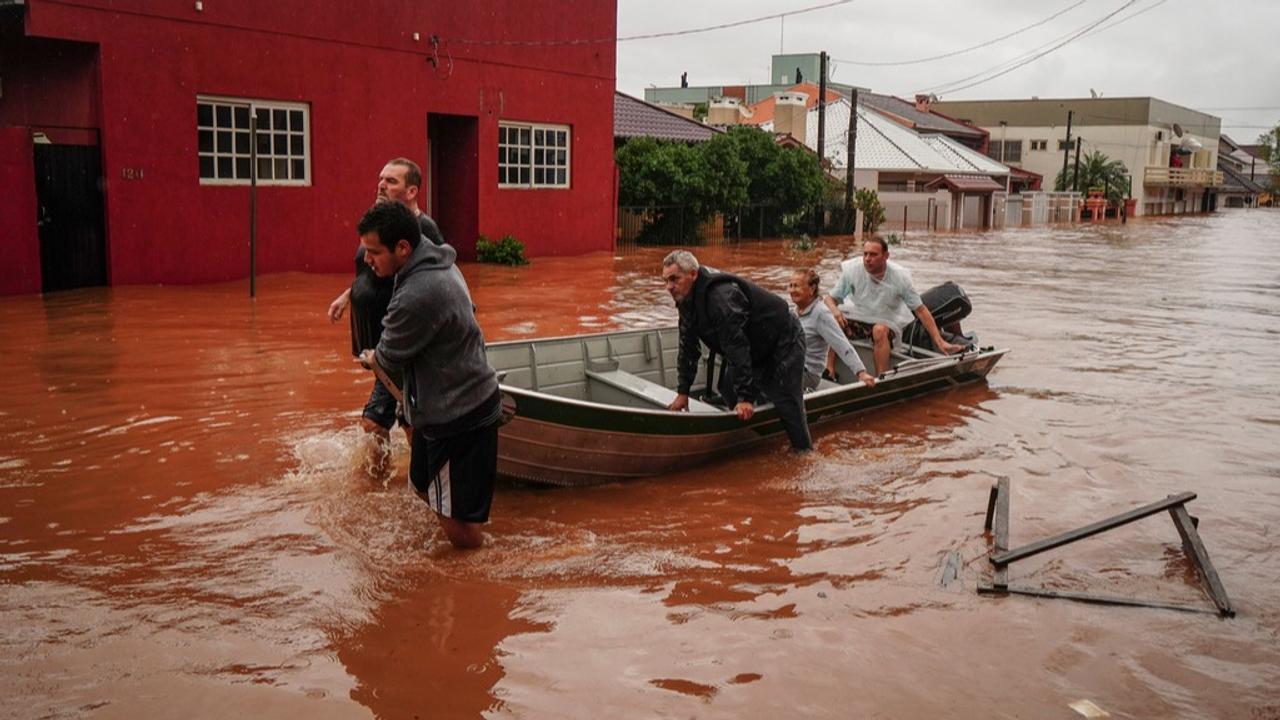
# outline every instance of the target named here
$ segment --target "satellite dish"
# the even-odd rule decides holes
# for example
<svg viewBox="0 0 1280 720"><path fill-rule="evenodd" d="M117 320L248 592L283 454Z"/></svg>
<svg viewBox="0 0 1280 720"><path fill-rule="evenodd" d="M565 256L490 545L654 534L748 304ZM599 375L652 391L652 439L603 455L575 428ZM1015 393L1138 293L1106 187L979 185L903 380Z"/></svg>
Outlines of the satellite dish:
<svg viewBox="0 0 1280 720"><path fill-rule="evenodd" d="M1183 133L1183 128L1176 122L1171 126L1176 137L1182 137Z"/></svg>

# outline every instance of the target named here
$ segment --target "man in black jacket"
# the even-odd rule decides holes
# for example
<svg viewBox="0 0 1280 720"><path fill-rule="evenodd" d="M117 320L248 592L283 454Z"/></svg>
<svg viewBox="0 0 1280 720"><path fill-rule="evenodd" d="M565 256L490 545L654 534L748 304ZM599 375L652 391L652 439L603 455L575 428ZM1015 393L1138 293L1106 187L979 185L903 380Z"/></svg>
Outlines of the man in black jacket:
<svg viewBox="0 0 1280 720"><path fill-rule="evenodd" d="M743 421L753 418L755 401L772 401L794 450L809 450L812 446L803 403L804 335L798 320L781 298L744 279L700 267L695 255L680 249L665 256L661 275L678 308L680 337L677 396L667 409L687 410L689 390L696 375L701 343L723 357L727 367L719 391Z"/></svg>

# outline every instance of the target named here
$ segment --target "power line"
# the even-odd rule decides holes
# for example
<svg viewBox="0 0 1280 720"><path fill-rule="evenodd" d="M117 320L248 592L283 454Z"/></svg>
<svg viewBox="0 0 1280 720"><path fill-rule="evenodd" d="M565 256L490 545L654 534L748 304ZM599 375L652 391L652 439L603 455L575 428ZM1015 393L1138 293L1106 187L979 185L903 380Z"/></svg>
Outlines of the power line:
<svg viewBox="0 0 1280 720"><path fill-rule="evenodd" d="M558 40L493 40L471 39L448 39L449 42L467 45L492 46L565 46L595 44L604 44L690 35L743 26L791 16L804 14L851 3L856 0L836 0L795 10L782 12L731 22L702 27L673 31L626 36L602 38Z"/></svg>
<svg viewBox="0 0 1280 720"><path fill-rule="evenodd" d="M1057 50L1100 26L1107 21L1136 4L1140 0L1129 0L1115 10L1075 30L1012 60L1001 63L969 76L952 82L927 88L916 92L956 92L983 84L1016 70ZM982 77L996 70L1000 71L986 77ZM1136 13L1130 17L1136 17Z"/></svg>
<svg viewBox="0 0 1280 720"><path fill-rule="evenodd" d="M861 66L885 67L890 66L901 66L926 63L933 61L957 56L998 43L1045 24L1088 1L1089 0L1080 0L1073 4L1041 20L985 42L955 51L933 56L903 61L861 61L837 59L832 59L838 62Z"/></svg>

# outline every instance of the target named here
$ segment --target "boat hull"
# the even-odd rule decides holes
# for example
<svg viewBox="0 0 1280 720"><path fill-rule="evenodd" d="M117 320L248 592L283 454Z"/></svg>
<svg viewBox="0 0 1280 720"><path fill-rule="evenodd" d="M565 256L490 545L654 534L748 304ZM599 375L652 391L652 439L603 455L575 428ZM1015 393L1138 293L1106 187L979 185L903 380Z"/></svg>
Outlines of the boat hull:
<svg viewBox="0 0 1280 720"><path fill-rule="evenodd" d="M751 421L740 421L732 411L696 412L671 412L659 407L634 407L563 396L532 389L527 381L519 384L504 382L501 388L516 402L517 416L500 430L499 473L507 478L546 485L576 486L649 477L710 462L784 433L777 413L771 404L760 405ZM892 372L870 389L857 382L812 392L805 395L806 414L811 427L966 383L981 381L1004 354L1004 350L988 350L916 361L915 366ZM633 332L551 340L562 344L580 341L583 369L593 365L588 340L612 339L607 352L616 359L615 351L637 336ZM492 345L514 351L519 358L522 343ZM667 347L676 347L667 328L648 332L668 334ZM547 363L564 371L565 360ZM660 376L669 376L664 366Z"/></svg>

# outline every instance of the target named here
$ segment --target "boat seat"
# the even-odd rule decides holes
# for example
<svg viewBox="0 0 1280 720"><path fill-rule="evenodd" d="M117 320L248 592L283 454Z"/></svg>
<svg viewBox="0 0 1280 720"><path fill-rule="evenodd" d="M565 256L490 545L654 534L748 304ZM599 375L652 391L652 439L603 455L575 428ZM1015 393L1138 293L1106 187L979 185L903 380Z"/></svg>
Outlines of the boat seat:
<svg viewBox="0 0 1280 720"><path fill-rule="evenodd" d="M601 371L586 370L587 377L630 395L647 401L653 405L664 408L676 398L677 393L671 389L638 376L621 370ZM690 397L688 409L693 412L719 412L720 408Z"/></svg>

